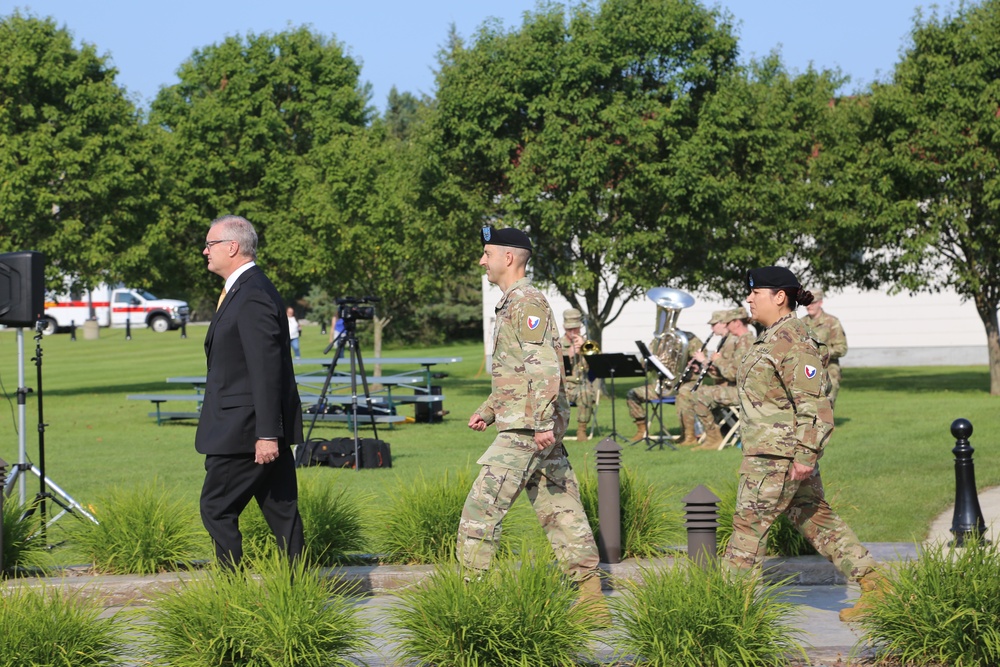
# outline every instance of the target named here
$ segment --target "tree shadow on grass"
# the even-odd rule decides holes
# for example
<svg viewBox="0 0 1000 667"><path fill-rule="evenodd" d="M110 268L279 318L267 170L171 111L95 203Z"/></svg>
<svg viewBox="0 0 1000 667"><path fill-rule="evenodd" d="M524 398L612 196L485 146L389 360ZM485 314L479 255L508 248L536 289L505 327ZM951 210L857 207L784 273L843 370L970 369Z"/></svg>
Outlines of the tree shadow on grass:
<svg viewBox="0 0 1000 667"><path fill-rule="evenodd" d="M878 391L925 392L978 392L989 393L990 389L989 369L985 367L907 367L905 368L849 368L844 371L843 386L852 392L870 390Z"/></svg>

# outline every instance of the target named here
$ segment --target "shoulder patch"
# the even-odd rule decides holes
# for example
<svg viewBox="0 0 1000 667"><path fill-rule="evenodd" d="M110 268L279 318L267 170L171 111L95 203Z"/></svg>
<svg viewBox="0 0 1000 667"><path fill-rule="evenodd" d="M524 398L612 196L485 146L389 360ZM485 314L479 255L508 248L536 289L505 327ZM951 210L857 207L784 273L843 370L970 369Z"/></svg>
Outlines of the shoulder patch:
<svg viewBox="0 0 1000 667"><path fill-rule="evenodd" d="M529 304L524 308L519 327L521 340L525 342L538 343L542 342L544 336L548 328L548 314L546 309L536 304Z"/></svg>

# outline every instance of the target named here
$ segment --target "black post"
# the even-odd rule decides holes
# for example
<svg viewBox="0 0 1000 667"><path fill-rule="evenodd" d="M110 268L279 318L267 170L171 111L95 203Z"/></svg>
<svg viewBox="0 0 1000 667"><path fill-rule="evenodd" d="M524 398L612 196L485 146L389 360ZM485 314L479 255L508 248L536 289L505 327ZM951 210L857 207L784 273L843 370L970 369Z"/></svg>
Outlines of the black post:
<svg viewBox="0 0 1000 667"><path fill-rule="evenodd" d="M321 335L327 335L327 325L324 319L322 322L321 320Z"/></svg>
<svg viewBox="0 0 1000 667"><path fill-rule="evenodd" d="M704 485L700 485L681 500L685 503L685 525L688 537L688 557L692 559L703 568L714 565L718 558L717 551L718 504L720 499Z"/></svg>
<svg viewBox="0 0 1000 667"><path fill-rule="evenodd" d="M126 340L131 340L131 332L130 317L127 317L126 320L126 337L125 335Z"/></svg>
<svg viewBox="0 0 1000 667"><path fill-rule="evenodd" d="M187 319L183 320L182 321L180 329L180 337L181 339L185 339L187 338L186 327L186 320Z"/></svg>
<svg viewBox="0 0 1000 667"><path fill-rule="evenodd" d="M70 333L71 335L70 339L71 341L75 341L77 340L76 335L76 329L75 320L71 320Z"/></svg>
<svg viewBox="0 0 1000 667"><path fill-rule="evenodd" d="M973 456L974 450L969 441L973 431L973 426L966 418L955 419L951 426L951 433L956 439L956 444L952 451L955 456L955 469L956 485L955 506L951 531L955 537L951 545L962 548L967 537L977 541L983 538L987 530L978 499L975 480Z"/></svg>
<svg viewBox="0 0 1000 667"><path fill-rule="evenodd" d="M6 481L6 469L7 463L0 457L0 574L4 569L4 561L3 557L4 551L4 542L3 538L4 530L4 492Z"/></svg>
<svg viewBox="0 0 1000 667"><path fill-rule="evenodd" d="M620 490L621 447L612 437L607 437L599 442L595 448L598 479L598 516L600 529L597 538L597 543L601 561L610 564L622 562Z"/></svg>

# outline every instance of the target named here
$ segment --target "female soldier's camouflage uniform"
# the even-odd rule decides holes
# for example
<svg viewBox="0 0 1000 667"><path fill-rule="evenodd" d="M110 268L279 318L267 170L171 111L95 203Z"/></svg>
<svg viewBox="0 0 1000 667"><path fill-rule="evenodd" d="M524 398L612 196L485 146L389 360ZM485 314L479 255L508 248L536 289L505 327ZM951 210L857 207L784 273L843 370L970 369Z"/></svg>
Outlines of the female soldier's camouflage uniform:
<svg viewBox="0 0 1000 667"><path fill-rule="evenodd" d="M727 547L726 558L732 568L744 570L759 566L765 556L767 532L779 515L784 513L809 542L849 578L859 580L873 571L875 563L869 552L825 500L818 462L834 426L832 409L824 391L825 373L821 349L802 322L792 312L776 322L759 336L740 365L737 380L742 421L743 458L732 537ZM803 481L792 480L790 474L793 461L814 469L812 476Z"/></svg>

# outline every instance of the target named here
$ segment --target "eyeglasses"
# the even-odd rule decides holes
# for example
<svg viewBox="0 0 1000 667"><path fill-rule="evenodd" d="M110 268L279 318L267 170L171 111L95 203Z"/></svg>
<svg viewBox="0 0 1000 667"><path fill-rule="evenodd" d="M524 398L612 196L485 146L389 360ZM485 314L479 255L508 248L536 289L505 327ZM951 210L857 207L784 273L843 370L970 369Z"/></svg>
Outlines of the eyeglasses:
<svg viewBox="0 0 1000 667"><path fill-rule="evenodd" d="M205 250L209 250L215 245L222 243L231 242L231 239L223 239L219 240L214 240L206 241L205 246Z"/></svg>

